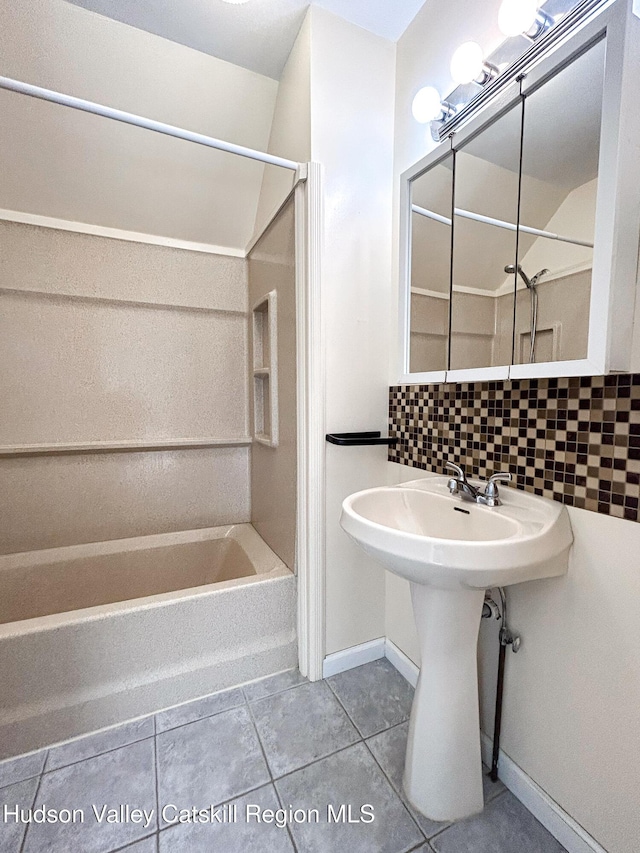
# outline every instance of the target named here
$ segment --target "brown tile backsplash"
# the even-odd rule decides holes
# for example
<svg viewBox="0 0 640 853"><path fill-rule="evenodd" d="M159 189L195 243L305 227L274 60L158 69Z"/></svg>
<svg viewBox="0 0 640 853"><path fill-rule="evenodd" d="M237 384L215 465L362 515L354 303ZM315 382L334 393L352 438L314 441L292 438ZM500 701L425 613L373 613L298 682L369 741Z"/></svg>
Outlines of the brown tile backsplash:
<svg viewBox="0 0 640 853"><path fill-rule="evenodd" d="M390 395L389 434L399 440L389 450L389 460L417 468L442 472L445 460L456 462L471 476L484 479L498 471L511 471L519 488L578 507L635 521L639 521L640 475L640 374L540 379L453 384L391 386Z"/></svg>

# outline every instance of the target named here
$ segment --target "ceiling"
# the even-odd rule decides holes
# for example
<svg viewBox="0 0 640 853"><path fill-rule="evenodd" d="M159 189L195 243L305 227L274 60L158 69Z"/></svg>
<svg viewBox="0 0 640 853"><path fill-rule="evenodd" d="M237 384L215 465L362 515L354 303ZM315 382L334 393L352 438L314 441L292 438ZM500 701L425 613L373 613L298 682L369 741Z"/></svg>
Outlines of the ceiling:
<svg viewBox="0 0 640 853"><path fill-rule="evenodd" d="M307 0L251 0L241 5L233 5L221 0L106 0L68 0L76 5L216 57L279 81L284 66L309 6L317 5L375 34L392 41L399 38L427 0L314 0L313 5Z"/></svg>

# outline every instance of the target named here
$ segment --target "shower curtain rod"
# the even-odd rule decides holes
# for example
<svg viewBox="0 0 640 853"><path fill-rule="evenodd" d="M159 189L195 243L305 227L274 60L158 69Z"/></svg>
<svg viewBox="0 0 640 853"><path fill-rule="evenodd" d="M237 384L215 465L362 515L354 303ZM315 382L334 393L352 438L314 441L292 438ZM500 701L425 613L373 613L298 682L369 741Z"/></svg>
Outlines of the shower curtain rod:
<svg viewBox="0 0 640 853"><path fill-rule="evenodd" d="M294 161L190 131L174 126L99 104L5 77L0 76L0 88L93 114L205 146L297 172L302 165Z"/></svg>
<svg viewBox="0 0 640 853"><path fill-rule="evenodd" d="M593 249L593 243L572 238L561 236L555 233L542 230L523 225L519 225L519 230L524 233L547 238ZM456 207L453 212L458 216L513 231L517 230L518 226L512 223L464 210ZM451 225L451 219L414 204L411 211L443 224Z"/></svg>

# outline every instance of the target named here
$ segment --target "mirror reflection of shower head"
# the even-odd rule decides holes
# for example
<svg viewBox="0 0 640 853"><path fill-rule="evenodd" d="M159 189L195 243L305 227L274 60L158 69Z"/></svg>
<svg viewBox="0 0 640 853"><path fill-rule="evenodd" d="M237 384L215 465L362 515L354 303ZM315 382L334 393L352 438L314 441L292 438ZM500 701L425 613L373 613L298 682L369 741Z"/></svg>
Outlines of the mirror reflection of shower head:
<svg viewBox="0 0 640 853"><path fill-rule="evenodd" d="M512 274L516 272L520 275L528 289L532 289L532 282L524 272L521 265L508 264L503 268L506 273Z"/></svg>
<svg viewBox="0 0 640 853"><path fill-rule="evenodd" d="M509 274L513 274L517 271L528 289L534 288L541 277L550 272L546 268L539 271L530 279L526 274L520 265L509 264L504 267L504 271Z"/></svg>
<svg viewBox="0 0 640 853"><path fill-rule="evenodd" d="M535 286L540 278L550 272L550 269L544 268L536 273L532 278L531 281L532 286L536 287Z"/></svg>

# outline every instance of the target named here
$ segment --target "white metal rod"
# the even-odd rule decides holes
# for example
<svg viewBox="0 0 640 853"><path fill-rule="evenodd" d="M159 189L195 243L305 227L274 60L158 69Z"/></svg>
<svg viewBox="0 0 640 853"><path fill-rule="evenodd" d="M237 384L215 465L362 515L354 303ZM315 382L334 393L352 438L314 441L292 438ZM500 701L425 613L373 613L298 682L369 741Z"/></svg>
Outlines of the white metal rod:
<svg viewBox="0 0 640 853"><path fill-rule="evenodd" d="M12 79L0 75L0 88L48 101L82 111L94 114L173 137L269 164L296 171L301 164L290 160L231 143L123 111Z"/></svg>
<svg viewBox="0 0 640 853"><path fill-rule="evenodd" d="M516 231L518 227L512 223L464 210L456 207L454 211L457 216L492 225L512 231ZM521 232L533 235L590 248L594 248L592 243L572 238L561 236L555 233L542 230L523 225L518 226ZM446 225L451 225L451 220L434 212L412 204L412 211Z"/></svg>
<svg viewBox="0 0 640 853"><path fill-rule="evenodd" d="M412 211L433 220L449 226L451 225L451 219L419 206L412 203Z"/></svg>

